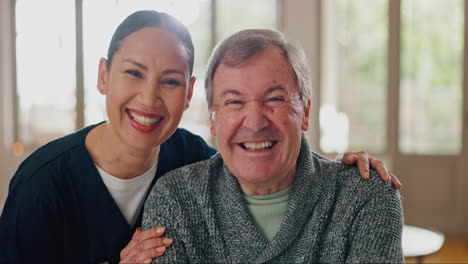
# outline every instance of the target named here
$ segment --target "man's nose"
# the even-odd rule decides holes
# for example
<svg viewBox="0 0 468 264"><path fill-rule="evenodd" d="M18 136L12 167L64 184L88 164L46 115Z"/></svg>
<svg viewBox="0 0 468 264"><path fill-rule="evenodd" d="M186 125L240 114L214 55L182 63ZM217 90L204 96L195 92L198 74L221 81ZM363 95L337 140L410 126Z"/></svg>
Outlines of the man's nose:
<svg viewBox="0 0 468 264"><path fill-rule="evenodd" d="M268 126L269 124L269 120L265 114L265 109L263 108L261 103L256 102L252 101L254 102L249 102L245 108L244 109L244 115L243 126L253 131L259 131Z"/></svg>

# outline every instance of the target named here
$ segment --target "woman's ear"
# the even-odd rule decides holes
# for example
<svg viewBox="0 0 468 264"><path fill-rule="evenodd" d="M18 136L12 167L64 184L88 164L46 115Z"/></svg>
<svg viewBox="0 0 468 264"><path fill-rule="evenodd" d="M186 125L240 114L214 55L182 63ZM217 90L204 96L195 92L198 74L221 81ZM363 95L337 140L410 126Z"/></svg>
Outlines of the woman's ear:
<svg viewBox="0 0 468 264"><path fill-rule="evenodd" d="M189 105L190 107L190 102L193 94L193 90L196 79L195 77L191 77L189 81L188 89L187 92L185 102L184 110L188 109Z"/></svg>
<svg viewBox="0 0 468 264"><path fill-rule="evenodd" d="M108 79L109 71L107 64L107 60L104 58L100 58L98 72L98 78L97 87L99 92L104 95L107 91L107 83Z"/></svg>

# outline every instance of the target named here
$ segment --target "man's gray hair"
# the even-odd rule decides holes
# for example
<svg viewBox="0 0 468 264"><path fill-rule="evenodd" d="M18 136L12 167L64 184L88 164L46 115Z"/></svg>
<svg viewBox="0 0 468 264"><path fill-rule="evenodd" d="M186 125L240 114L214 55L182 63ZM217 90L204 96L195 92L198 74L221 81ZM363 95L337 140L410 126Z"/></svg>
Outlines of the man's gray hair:
<svg viewBox="0 0 468 264"><path fill-rule="evenodd" d="M212 107L212 101L213 79L216 71L220 64L224 64L233 67L237 66L245 62L254 55L259 53L269 46L277 47L282 51L292 70L295 75L296 81L302 101L305 102L310 98L311 92L311 84L310 69L305 54L303 50L294 46L286 40L283 34L277 31L260 29L249 29L240 31L234 34L217 44L209 60L206 75L205 83L206 97L210 111Z"/></svg>

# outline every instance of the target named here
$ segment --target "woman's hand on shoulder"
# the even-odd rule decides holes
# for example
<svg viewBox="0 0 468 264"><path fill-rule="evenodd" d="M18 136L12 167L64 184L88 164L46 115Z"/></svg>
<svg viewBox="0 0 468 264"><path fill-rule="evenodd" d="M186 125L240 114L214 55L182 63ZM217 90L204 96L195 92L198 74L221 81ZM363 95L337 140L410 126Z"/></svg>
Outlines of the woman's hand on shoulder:
<svg viewBox="0 0 468 264"><path fill-rule="evenodd" d="M161 236L165 233L165 227L159 227L153 228L143 231L141 227L136 229L136 230L131 240L125 248L121 251L120 256L120 263L151 263L152 259L163 255L167 247L173 243L172 239Z"/></svg>
<svg viewBox="0 0 468 264"><path fill-rule="evenodd" d="M358 152L349 152L341 153L336 157L336 161L341 161L346 164L351 165L356 164L359 169L362 178L369 179L369 166L376 170L379 174L382 179L387 182L391 181L393 186L397 189L401 189L402 185L398 178L391 172L387 168L383 161L372 158L368 153L364 151Z"/></svg>

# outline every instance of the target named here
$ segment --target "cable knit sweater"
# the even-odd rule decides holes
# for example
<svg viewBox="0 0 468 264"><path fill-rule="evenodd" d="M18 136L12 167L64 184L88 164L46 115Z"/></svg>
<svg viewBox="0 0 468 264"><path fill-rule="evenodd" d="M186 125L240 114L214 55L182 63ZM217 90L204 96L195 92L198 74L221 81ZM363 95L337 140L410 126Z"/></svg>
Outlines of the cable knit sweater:
<svg viewBox="0 0 468 264"><path fill-rule="evenodd" d="M152 190L145 204L143 220L143 230L158 226L166 226L166 236L173 238L174 242L161 257L154 259L153 263L312 263L320 262L337 263L392 263L403 262L401 239L403 221L401 205L397 191L372 171L370 180L362 180L356 167L325 159L310 151L307 141L303 138L298 159L296 179L293 185L287 210L279 231L271 242L267 241L260 232L248 212L237 181L225 165L219 153L209 160L184 167L168 173L159 180Z"/></svg>

